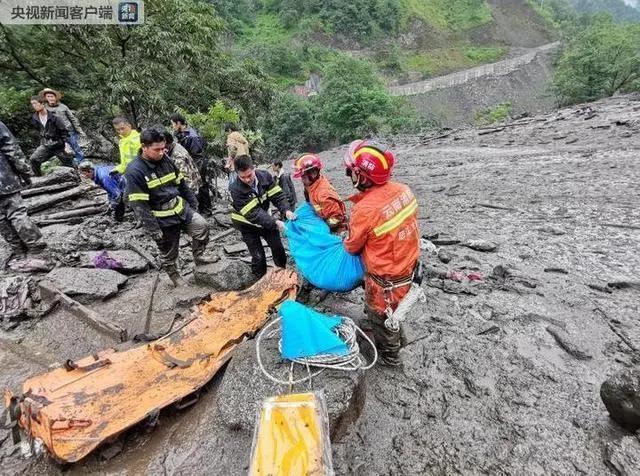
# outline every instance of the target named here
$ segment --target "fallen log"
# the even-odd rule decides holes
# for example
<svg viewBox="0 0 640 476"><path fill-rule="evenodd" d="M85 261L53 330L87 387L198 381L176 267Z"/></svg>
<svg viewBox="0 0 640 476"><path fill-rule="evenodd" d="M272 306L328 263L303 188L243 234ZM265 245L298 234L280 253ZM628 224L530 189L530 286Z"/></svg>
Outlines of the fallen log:
<svg viewBox="0 0 640 476"><path fill-rule="evenodd" d="M72 463L81 460L102 444L109 441L154 413L193 394L208 382L230 358L237 345L256 332L266 323L271 311L288 298L295 299L298 278L294 272L287 270L276 270L269 273L248 290L212 294L209 300L201 305L185 325L154 341L125 351L105 350L75 361L68 361L65 367L29 378L22 385L23 396L15 396L6 391L5 398L7 406L18 412L18 425L29 433L29 438L39 438L54 458L62 462Z"/></svg>
<svg viewBox="0 0 640 476"><path fill-rule="evenodd" d="M27 209L29 213L32 213L44 210L58 203L83 194L95 188L97 186L88 184L90 185L81 185L65 191L55 194L37 198L35 200L27 202Z"/></svg>
<svg viewBox="0 0 640 476"><path fill-rule="evenodd" d="M108 336L120 342L127 341L127 334L126 330L116 324L107 321L103 318L99 314L76 301L49 283L42 281L39 284L42 297L49 300L58 300L64 308L72 314L103 334Z"/></svg>
<svg viewBox="0 0 640 476"><path fill-rule="evenodd" d="M80 209L76 209L55 213L39 216L38 219L45 220L62 220L70 218L89 216L103 212L107 210L106 204L100 204L92 206L86 207Z"/></svg>
<svg viewBox="0 0 640 476"><path fill-rule="evenodd" d="M80 178L77 172L73 168L65 167L57 167L52 172L40 177L34 177L32 180L32 184L30 188L35 188L42 187L54 184L69 183L77 184L80 182Z"/></svg>
<svg viewBox="0 0 640 476"><path fill-rule="evenodd" d="M55 192L69 189L76 186L78 184L75 182L67 182L63 183L49 185L33 188L25 189L21 191L22 198L26 198L47 193Z"/></svg>
<svg viewBox="0 0 640 476"><path fill-rule="evenodd" d="M479 136L495 133L497 133L502 131L506 128L502 127L497 127L499 128L494 128L490 129L480 130L478 133Z"/></svg>
<svg viewBox="0 0 640 476"><path fill-rule="evenodd" d="M640 230L640 225L621 224L615 223L602 223L601 226L606 227L618 228L623 229Z"/></svg>
<svg viewBox="0 0 640 476"><path fill-rule="evenodd" d="M518 211L517 209L510 207L495 204L487 203L476 203L476 206L486 208L499 210L514 211Z"/></svg>

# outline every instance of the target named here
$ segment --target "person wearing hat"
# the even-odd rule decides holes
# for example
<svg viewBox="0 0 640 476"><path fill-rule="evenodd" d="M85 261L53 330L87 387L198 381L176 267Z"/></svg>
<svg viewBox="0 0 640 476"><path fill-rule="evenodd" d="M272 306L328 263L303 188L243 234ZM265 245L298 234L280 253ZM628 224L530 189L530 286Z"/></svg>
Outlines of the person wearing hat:
<svg viewBox="0 0 640 476"><path fill-rule="evenodd" d="M118 174L111 174L115 166L95 166L90 160L85 160L78 165L78 169L80 173L84 178L92 180L96 184L107 192L110 207L114 214L116 221L122 221L125 209L124 194L126 184L123 176Z"/></svg>
<svg viewBox="0 0 640 476"><path fill-rule="evenodd" d="M62 121L69 132L69 138L68 142L75 155L75 163L78 164L84 160L84 155L82 149L79 144L78 140L80 136L86 136L81 127L78 119L68 107L60 101L62 93L50 88L46 88L39 92L39 96L46 101L45 107L50 112L54 112Z"/></svg>
<svg viewBox="0 0 640 476"><path fill-rule="evenodd" d="M62 120L53 112L49 112L46 108L44 99L34 95L31 99L31 105L34 111L32 118L32 125L40 133L40 144L30 156L29 161L36 176L42 176L41 164L53 158L57 157L64 166L73 167L73 160L67 152L69 137L69 131L65 126Z"/></svg>

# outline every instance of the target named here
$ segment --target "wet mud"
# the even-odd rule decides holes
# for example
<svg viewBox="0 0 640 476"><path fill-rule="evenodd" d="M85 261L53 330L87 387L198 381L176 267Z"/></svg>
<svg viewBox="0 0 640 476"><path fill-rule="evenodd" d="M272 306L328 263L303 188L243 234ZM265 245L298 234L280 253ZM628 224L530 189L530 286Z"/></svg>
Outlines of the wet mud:
<svg viewBox="0 0 640 476"><path fill-rule="evenodd" d="M624 96L592 104L590 112L577 107L540 117L523 118L500 129L450 131L434 136L392 138L397 155L396 180L409 184L419 200L421 233L434 244L424 243L426 303L414 307L407 321L402 370L376 367L364 375L365 397L359 417L332 443L335 474L371 475L420 474L617 474L607 460L607 448L630 433L611 421L599 395L600 384L611 374L637 365L640 336L638 279L640 239L640 99ZM247 474L252 432L227 428L219 415L217 398L221 376L217 376L191 408L162 412L150 432L140 427L121 437L110 452L98 453L67 469L45 458L25 460L5 442L0 448L2 473L73 474ZM30 322L0 336L22 347L0 346L0 384L8 388L45 369L49 361L78 357L112 344L60 309L41 320ZM144 314L154 275L150 272L130 279L116 297L90 306L131 330ZM164 280L160 282L152 327L157 332L169 325L176 312L186 313L204 289L192 286L186 295L178 295ZM329 296L318 308L358 318L362 312L362 292ZM343 147L322 153L327 173L344 197L353 192L341 166ZM497 245L494 251L479 251L464 245L479 240Z"/></svg>

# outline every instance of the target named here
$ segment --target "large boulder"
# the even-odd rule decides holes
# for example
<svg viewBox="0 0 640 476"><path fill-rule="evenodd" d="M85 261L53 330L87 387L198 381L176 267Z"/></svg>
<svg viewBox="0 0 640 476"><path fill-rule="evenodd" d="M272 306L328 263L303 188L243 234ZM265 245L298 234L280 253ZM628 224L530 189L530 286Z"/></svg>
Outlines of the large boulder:
<svg viewBox="0 0 640 476"><path fill-rule="evenodd" d="M601 386L600 393L602 399L612 419L622 426L632 431L640 430L640 369L635 368L622 371L606 380Z"/></svg>
<svg viewBox="0 0 640 476"><path fill-rule="evenodd" d="M247 288L255 281L249 265L239 260L230 260L224 259L209 265L195 267L195 280L198 285L210 287L216 291L224 291L241 290Z"/></svg>
<svg viewBox="0 0 640 476"><path fill-rule="evenodd" d="M222 419L230 429L241 430L252 430L263 401L267 398L288 392L287 387L271 381L260 370L256 356L255 340L243 342L235 351L223 379L219 395L219 411ZM312 380L313 390L323 390L327 403L332 441L343 435L348 425L357 419L364 403L365 393L363 372L348 372L333 370L326 370ZM286 380L290 363L281 359L277 339L263 339L261 349L263 364L268 371L281 380ZM307 370L296 364L294 379L300 379L307 375ZM294 392L308 391L308 381L295 387Z"/></svg>
<svg viewBox="0 0 640 476"><path fill-rule="evenodd" d="M115 271L108 269L92 269L61 267L53 270L45 276L45 280L64 293L84 304L96 300L102 300L117 294L119 290L127 281L127 277Z"/></svg>

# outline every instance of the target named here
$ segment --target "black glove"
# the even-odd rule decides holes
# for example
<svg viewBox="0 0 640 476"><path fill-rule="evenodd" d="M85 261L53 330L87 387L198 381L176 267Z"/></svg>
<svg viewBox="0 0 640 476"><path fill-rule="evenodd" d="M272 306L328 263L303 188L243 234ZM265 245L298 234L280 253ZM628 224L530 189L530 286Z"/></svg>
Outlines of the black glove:
<svg viewBox="0 0 640 476"><path fill-rule="evenodd" d="M25 176L22 176L22 181L24 185L28 187L32 185L32 180L31 176L27 175L23 175Z"/></svg>

